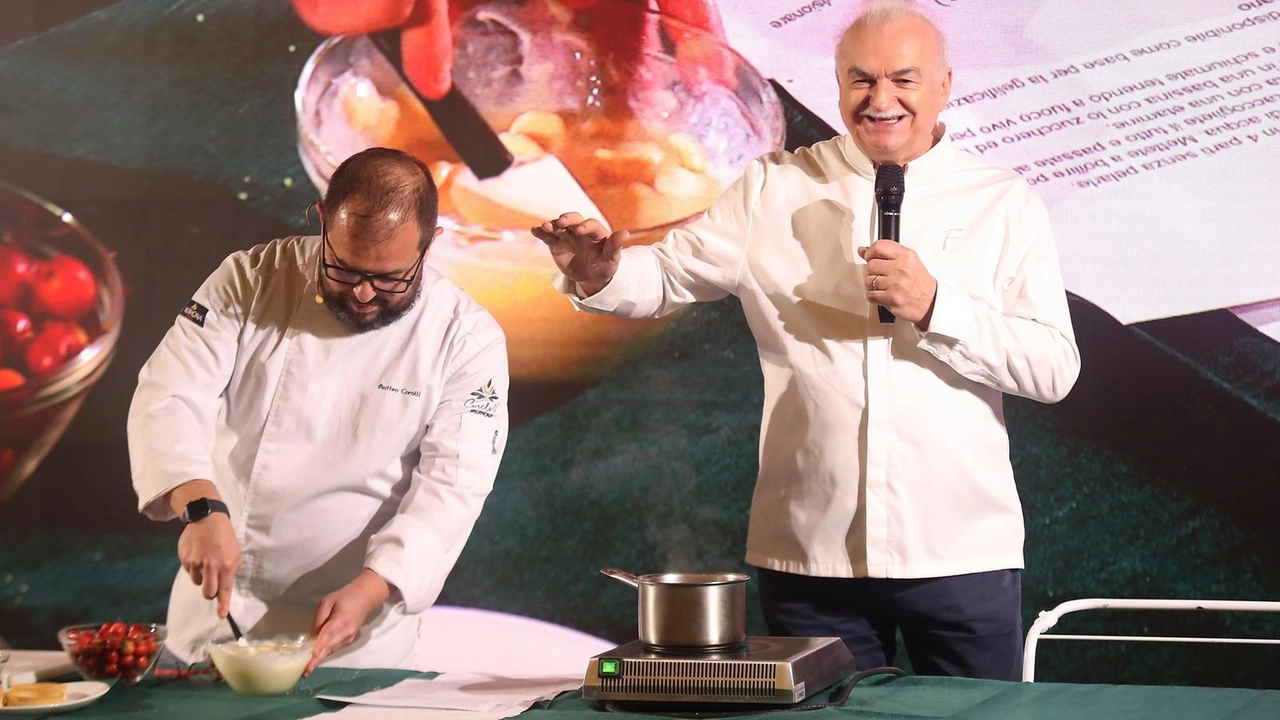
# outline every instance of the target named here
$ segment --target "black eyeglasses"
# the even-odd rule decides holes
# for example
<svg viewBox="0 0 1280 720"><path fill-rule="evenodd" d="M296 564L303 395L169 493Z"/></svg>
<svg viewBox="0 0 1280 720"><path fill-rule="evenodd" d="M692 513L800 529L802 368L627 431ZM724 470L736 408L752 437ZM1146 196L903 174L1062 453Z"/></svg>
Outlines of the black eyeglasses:
<svg viewBox="0 0 1280 720"><path fill-rule="evenodd" d="M333 281L344 285L355 286L367 281L373 289L380 292L398 294L407 292L411 287L420 269L427 248L423 246L408 278L366 273L352 269L331 264L324 260L324 250L327 246L329 252L337 257L328 239L326 227L322 220L322 236L323 246L320 261L325 277Z"/></svg>

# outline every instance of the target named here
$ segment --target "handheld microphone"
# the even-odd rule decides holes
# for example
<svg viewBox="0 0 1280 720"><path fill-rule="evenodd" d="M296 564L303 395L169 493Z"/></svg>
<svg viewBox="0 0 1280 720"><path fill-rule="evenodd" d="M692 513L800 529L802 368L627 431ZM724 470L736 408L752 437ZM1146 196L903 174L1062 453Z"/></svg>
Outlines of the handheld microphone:
<svg viewBox="0 0 1280 720"><path fill-rule="evenodd" d="M875 181L875 195L877 208L878 234L877 238L899 242L901 207L905 191L905 178L903 166L885 163L880 165L877 169ZM893 323L896 317L885 306L878 306L879 319L883 323Z"/></svg>

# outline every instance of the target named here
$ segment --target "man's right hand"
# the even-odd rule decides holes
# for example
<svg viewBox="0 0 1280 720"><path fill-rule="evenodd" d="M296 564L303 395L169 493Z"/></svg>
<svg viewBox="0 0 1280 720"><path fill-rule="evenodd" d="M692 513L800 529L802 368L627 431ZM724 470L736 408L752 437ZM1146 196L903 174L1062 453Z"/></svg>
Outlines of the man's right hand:
<svg viewBox="0 0 1280 720"><path fill-rule="evenodd" d="M570 280L579 284L586 296L594 295L606 286L612 279L617 270L622 246L630 235L625 229L611 233L596 219L584 219L580 214L571 212L532 228L531 233L547 245L560 271Z"/></svg>
<svg viewBox="0 0 1280 720"><path fill-rule="evenodd" d="M209 599L218 598L218 618L225 618L229 611L231 592L236 572L242 560L240 547L230 520L226 514L215 512L200 520L187 525L179 538L178 555L182 567L189 575L194 583L201 586L204 597ZM171 494L169 502L179 516L187 502L202 497L221 499L212 483L201 479L180 485Z"/></svg>

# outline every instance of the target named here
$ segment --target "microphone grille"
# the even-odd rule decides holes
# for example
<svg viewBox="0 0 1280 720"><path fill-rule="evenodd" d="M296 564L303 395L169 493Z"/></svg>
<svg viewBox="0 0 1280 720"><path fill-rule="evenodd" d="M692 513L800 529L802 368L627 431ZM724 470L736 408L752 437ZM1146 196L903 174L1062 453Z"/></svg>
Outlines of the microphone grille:
<svg viewBox="0 0 1280 720"><path fill-rule="evenodd" d="M889 198L901 199L905 190L905 178L903 166L895 164L884 163L879 165L876 172L875 187L875 193L878 199Z"/></svg>

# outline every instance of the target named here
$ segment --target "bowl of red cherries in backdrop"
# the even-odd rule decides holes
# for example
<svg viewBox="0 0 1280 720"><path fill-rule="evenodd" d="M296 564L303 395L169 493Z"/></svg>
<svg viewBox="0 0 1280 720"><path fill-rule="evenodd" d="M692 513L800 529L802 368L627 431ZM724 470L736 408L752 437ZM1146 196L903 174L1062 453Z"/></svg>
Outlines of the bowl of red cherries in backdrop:
<svg viewBox="0 0 1280 720"><path fill-rule="evenodd" d="M143 679L153 668L167 635L166 626L149 623L109 622L98 624L83 624L64 627L58 631L59 642L75 664L81 676L88 680L115 681L135 683Z"/></svg>
<svg viewBox="0 0 1280 720"><path fill-rule="evenodd" d="M123 283L111 253L66 210L15 187L0 183L0 502L16 492L58 441L114 354L123 314Z"/></svg>

